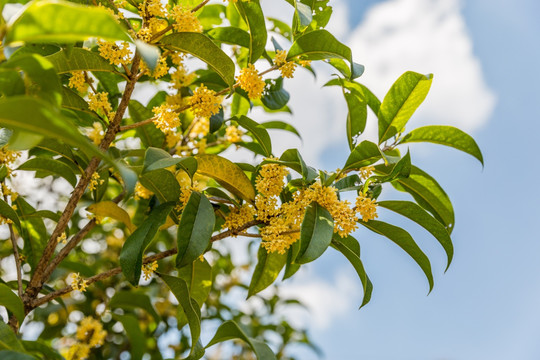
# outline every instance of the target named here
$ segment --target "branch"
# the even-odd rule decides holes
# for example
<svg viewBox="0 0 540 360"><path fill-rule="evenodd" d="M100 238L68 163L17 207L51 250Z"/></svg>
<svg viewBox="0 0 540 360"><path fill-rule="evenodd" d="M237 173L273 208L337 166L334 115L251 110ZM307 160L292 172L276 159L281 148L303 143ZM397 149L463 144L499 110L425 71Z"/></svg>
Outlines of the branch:
<svg viewBox="0 0 540 360"><path fill-rule="evenodd" d="M17 241L14 233L12 223L8 224L8 225L10 233L10 237L13 248L15 260L17 276L18 290L18 294L21 299L23 294L22 274L21 267L21 263L20 259L17 245Z"/></svg>

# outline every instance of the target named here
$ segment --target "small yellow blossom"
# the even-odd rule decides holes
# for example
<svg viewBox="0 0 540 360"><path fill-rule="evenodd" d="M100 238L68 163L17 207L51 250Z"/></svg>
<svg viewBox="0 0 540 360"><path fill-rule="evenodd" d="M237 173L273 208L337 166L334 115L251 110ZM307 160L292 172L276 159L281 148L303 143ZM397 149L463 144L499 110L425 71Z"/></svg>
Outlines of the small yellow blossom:
<svg viewBox="0 0 540 360"><path fill-rule="evenodd" d="M16 200L19 195L18 193L14 191L4 182L3 182L0 187L0 195L2 195L6 197L9 197L13 203ZM15 211L16 209L16 205L12 205L12 209L13 207Z"/></svg>
<svg viewBox="0 0 540 360"><path fill-rule="evenodd" d="M110 64L119 66L122 65L128 65L131 61L132 52L129 47L129 43L123 42L118 44L113 42L109 42L102 40L98 40L98 47L100 55L104 58L108 60Z"/></svg>
<svg viewBox="0 0 540 360"><path fill-rule="evenodd" d="M149 199L153 194L153 192L144 187L142 184L138 183L137 183L135 187L135 191L134 198L136 200L145 199Z"/></svg>
<svg viewBox="0 0 540 360"><path fill-rule="evenodd" d="M142 28L137 31L136 36L139 39L145 42L150 42L152 38L153 35L151 29L146 27L144 28Z"/></svg>
<svg viewBox="0 0 540 360"><path fill-rule="evenodd" d="M226 128L226 140L231 143L237 143L242 141L242 131L235 126L231 125Z"/></svg>
<svg viewBox="0 0 540 360"><path fill-rule="evenodd" d="M181 133L179 133L175 131L169 131L165 133L165 140L168 148L175 148L177 144L181 141L182 137Z"/></svg>
<svg viewBox="0 0 540 360"><path fill-rule="evenodd" d="M195 117L193 126L190 132L190 137L196 138L199 137L205 137L209 132L210 126L210 122L208 118L196 118Z"/></svg>
<svg viewBox="0 0 540 360"><path fill-rule="evenodd" d="M284 78L292 78L296 65L294 62L291 62L286 60L286 56L287 54L285 50L277 50L276 53L274 60L274 64L279 67L279 69L281 73Z"/></svg>
<svg viewBox="0 0 540 360"><path fill-rule="evenodd" d="M85 79L85 75L84 71L74 71L73 73L72 71L72 76L70 77L68 85L70 88L74 88L81 93L82 93L86 92L88 85Z"/></svg>
<svg viewBox="0 0 540 360"><path fill-rule="evenodd" d="M0 216L0 225L8 224L12 224L13 222L12 220L5 217L1 215Z"/></svg>
<svg viewBox="0 0 540 360"><path fill-rule="evenodd" d="M149 280L154 272L158 269L158 266L157 261L153 261L152 263L148 263L143 265L142 268L144 280Z"/></svg>
<svg viewBox="0 0 540 360"><path fill-rule="evenodd" d="M171 131L180 126L180 119L178 113L176 113L176 106L165 104L157 107L153 107L152 111L154 112L155 118L152 122L163 132L167 132Z"/></svg>
<svg viewBox="0 0 540 360"><path fill-rule="evenodd" d="M172 88L176 89L180 89L180 88L189 86L197 76L193 73L189 73L189 75L187 71L183 66L178 66L176 71L171 74L171 76Z"/></svg>
<svg viewBox="0 0 540 360"><path fill-rule="evenodd" d="M246 68L243 68L240 72L240 74L237 78L240 87L247 92L250 99L260 99L264 90L265 83L261 75L260 76L253 64L249 64Z"/></svg>
<svg viewBox="0 0 540 360"><path fill-rule="evenodd" d="M284 185L283 183L283 179L288 173L287 169L283 166L279 164L270 163L262 165L258 175L255 182L257 191L261 194L265 196L278 196L281 192Z"/></svg>
<svg viewBox="0 0 540 360"><path fill-rule="evenodd" d="M108 99L108 92L100 92L98 93L89 93L88 96L89 100L88 101L89 110L97 112L103 111L103 113L107 114L112 111L112 107Z"/></svg>
<svg viewBox="0 0 540 360"><path fill-rule="evenodd" d="M253 220L256 212L252 205L248 204L243 204L240 208L234 207L230 209L230 213L226 216L224 224L222 225L222 229L228 228L229 230L234 231L240 228L247 223Z"/></svg>
<svg viewBox="0 0 540 360"><path fill-rule="evenodd" d="M63 233L59 236L57 238L57 242L59 243L61 242L63 244L67 244L67 236L65 232Z"/></svg>
<svg viewBox="0 0 540 360"><path fill-rule="evenodd" d="M374 199L372 199L364 194L360 193L356 200L355 207L356 211L361 215L362 221L366 222L374 219L378 217L377 212L377 205Z"/></svg>
<svg viewBox="0 0 540 360"><path fill-rule="evenodd" d="M157 16L160 17L164 17L166 16L165 9L162 4L161 0L144 0L139 6L139 11L141 16L144 17L153 17Z"/></svg>
<svg viewBox="0 0 540 360"><path fill-rule="evenodd" d="M199 20L195 14L191 10L186 7L182 5L177 5L172 8L170 14L170 18L174 21L173 28L178 32L202 32L202 26Z"/></svg>
<svg viewBox="0 0 540 360"><path fill-rule="evenodd" d="M367 166L359 169L359 174L361 179L364 180L368 179L372 174L375 169L373 166Z"/></svg>
<svg viewBox="0 0 540 360"><path fill-rule="evenodd" d="M311 65L311 60L299 60L298 62L302 67L306 67Z"/></svg>
<svg viewBox="0 0 540 360"><path fill-rule="evenodd" d="M217 114L219 110L221 102L219 98L215 95L215 91L208 89L202 83L201 86L194 91L190 101L192 108L193 113L198 116L208 118L212 115Z"/></svg>
<svg viewBox="0 0 540 360"><path fill-rule="evenodd" d="M100 179L100 175L96 172L95 171L92 175L91 179L88 186L89 191L91 191L96 190L98 186L104 183L104 179Z"/></svg>
<svg viewBox="0 0 540 360"><path fill-rule="evenodd" d="M267 221L271 218L277 215L279 212L278 200L276 196L270 196L266 197L258 194L255 199L255 205L257 212L257 219L263 221Z"/></svg>
<svg viewBox="0 0 540 360"><path fill-rule="evenodd" d="M19 157L20 157L20 152L12 151L13 150L8 150L7 147L4 147L0 148L0 165L8 165L12 163Z"/></svg>
<svg viewBox="0 0 540 360"><path fill-rule="evenodd" d="M183 97L181 93L177 93L173 95L167 95L165 100L165 104L175 106L178 108L186 106L188 102L186 97Z"/></svg>
<svg viewBox="0 0 540 360"><path fill-rule="evenodd" d="M79 274L80 273L72 273L71 276L71 285L73 289L73 290L77 290L83 292L85 291L88 286L87 281L82 278Z"/></svg>
<svg viewBox="0 0 540 360"><path fill-rule="evenodd" d="M183 61L185 60L186 56L186 54L181 52L175 52L177 51L173 52L169 52L168 54L170 57L173 64L179 67L183 67Z"/></svg>
<svg viewBox="0 0 540 360"><path fill-rule="evenodd" d="M77 342L66 349L61 350L61 354L65 359L66 360L85 360L89 358L91 347L87 344L85 344Z"/></svg>
<svg viewBox="0 0 540 360"><path fill-rule="evenodd" d="M94 122L93 124L93 128L88 130L86 133L87 135L92 141L95 145L99 145L103 139L105 135L105 133L102 124L99 122Z"/></svg>
<svg viewBox="0 0 540 360"><path fill-rule="evenodd" d="M91 317L85 317L78 326L76 334L76 338L82 342L80 343L88 344L90 348L98 347L103 345L107 332L104 330L101 322Z"/></svg>
<svg viewBox="0 0 540 360"><path fill-rule="evenodd" d="M180 194L179 203L174 209L178 212L182 212L185 207L193 190L197 190L193 187L190 186L188 187L181 188Z"/></svg>

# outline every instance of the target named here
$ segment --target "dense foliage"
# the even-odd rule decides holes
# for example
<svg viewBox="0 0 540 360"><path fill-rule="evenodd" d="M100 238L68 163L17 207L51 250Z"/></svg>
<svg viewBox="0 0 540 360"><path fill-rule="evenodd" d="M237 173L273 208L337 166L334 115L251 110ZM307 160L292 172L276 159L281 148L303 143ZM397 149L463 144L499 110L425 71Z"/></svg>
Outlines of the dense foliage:
<svg viewBox="0 0 540 360"><path fill-rule="evenodd" d="M353 233L360 225L398 244L419 266L433 288L430 261L406 230L376 219L379 207L391 210L423 226L443 247L451 264L453 249L450 236L455 216L447 194L429 174L411 164L411 156L401 145L417 142L429 142L451 146L484 160L473 138L450 126L423 126L406 133L405 126L430 89L432 76L407 71L394 83L382 101L358 81L364 67L354 62L349 48L324 29L333 13L328 0L287 0L294 15L290 23L264 16L259 0L213 1L106 0L82 1L19 1L8 1L26 5L8 21L0 18L0 189L0 225L7 237L0 244L3 272L0 287L0 305L6 308L8 324L0 323L0 359L56 359L163 358L164 341L174 340L167 349L177 358L252 358L264 359L291 358L286 347L294 342L313 347L307 333L275 315L280 307L297 306L296 300L258 293L274 284L280 273L283 280L294 276L301 266L317 259L330 247L343 254L357 272L364 290L362 306L370 301L372 285L360 259L360 246ZM253 118L254 109L270 112L289 112L286 83L298 71L312 71L315 60L333 68L337 74L325 84L341 90L348 108L345 135L351 154L335 171L318 170L306 164L297 148L276 155L267 129L279 129L299 135L293 125L280 121L260 122ZM34 176L36 180L52 176L56 185L50 193L58 209L43 209L31 194L17 195L14 176ZM253 258L239 265L219 240L239 236L252 238ZM260 297L260 308L240 311L229 297L234 288L247 297ZM411 195L411 201L376 200L387 185ZM235 163L222 154L242 147L255 155L253 163ZM362 139L370 110L378 120L378 139L374 142ZM45 325L37 341L21 341L19 334L24 331L37 323ZM143 104L132 97L144 83L155 84ZM201 331L215 334L207 344L201 343ZM235 339L230 346L213 345Z"/></svg>

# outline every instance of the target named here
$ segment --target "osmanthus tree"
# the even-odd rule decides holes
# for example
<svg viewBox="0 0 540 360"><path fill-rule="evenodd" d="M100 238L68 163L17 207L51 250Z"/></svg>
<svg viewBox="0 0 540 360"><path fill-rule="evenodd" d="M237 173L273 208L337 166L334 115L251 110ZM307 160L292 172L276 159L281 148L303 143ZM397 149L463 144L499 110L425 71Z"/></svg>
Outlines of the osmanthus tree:
<svg viewBox="0 0 540 360"><path fill-rule="evenodd" d="M258 0L203 1L117 0L68 1L52 0L30 2L19 0L25 6L7 21L0 17L1 56L0 61L0 223L7 238L0 243L3 279L0 285L0 304L6 309L8 324L0 323L0 359L102 359L107 358L162 359L167 343L176 358L291 358L287 351L289 343L312 344L305 331L274 315L279 308L297 303L277 295L260 297L260 309L240 312L226 294L236 287L251 297L275 283L280 273L283 280L293 277L301 266L315 260L331 247L341 253L354 267L365 292L359 306L369 302L373 287L360 259L360 244L352 235L360 225L396 243L417 263L433 287L430 261L406 230L376 219L379 207L395 212L423 226L443 247L451 263L453 251L450 235L454 224L454 212L447 194L429 174L412 165L407 146L414 142L429 142L451 146L484 160L473 138L451 126L425 126L406 132L406 124L428 93L433 76L406 71L392 86L381 101L358 80L364 68L352 60L351 50L324 28L333 13L327 0L287 0L294 15L289 23L266 17ZM326 85L341 88L348 110L345 138L351 150L345 164L337 163L335 171L318 170L306 164L297 148L275 154L268 128L298 133L292 125L281 121L259 122L252 115L255 108L268 112L288 112L289 93L283 88L296 71L312 71L311 61L323 62L336 70ZM14 180L25 173L40 178L52 176L59 185L51 191L59 210L42 209L29 193L18 196ZM248 236L259 251L247 264L234 263L227 249L218 245L222 238ZM246 149L254 154L254 163L234 163L222 154L229 147ZM378 141L359 140L366 126L368 110L375 113L378 123ZM385 186L411 194L411 201L377 200ZM165 86L155 87L145 104L132 99L135 90L145 83ZM22 341L20 333L40 322L44 327L37 341ZM201 341L201 332L208 334L209 342ZM214 345L234 339L230 346Z"/></svg>

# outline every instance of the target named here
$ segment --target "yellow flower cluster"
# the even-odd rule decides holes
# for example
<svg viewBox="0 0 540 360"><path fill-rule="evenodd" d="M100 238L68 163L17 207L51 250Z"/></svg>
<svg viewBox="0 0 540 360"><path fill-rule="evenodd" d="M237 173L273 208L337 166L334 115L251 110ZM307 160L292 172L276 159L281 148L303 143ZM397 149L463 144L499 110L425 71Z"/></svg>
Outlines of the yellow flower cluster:
<svg viewBox="0 0 540 360"><path fill-rule="evenodd" d="M96 190L98 186L104 183L104 179L100 179L100 175L96 172L95 171L92 175L91 179L88 186L89 191L91 191Z"/></svg>
<svg viewBox="0 0 540 360"><path fill-rule="evenodd" d="M155 262L145 264L142 266L143 276L145 280L149 280L154 272L158 269L158 266L157 261L153 261Z"/></svg>
<svg viewBox="0 0 540 360"><path fill-rule="evenodd" d="M165 9L162 4L161 0L146 0L140 4L139 7L139 12L141 16L146 17L153 17L157 16L160 17L164 17L166 16Z"/></svg>
<svg viewBox="0 0 540 360"><path fill-rule="evenodd" d="M181 93L177 93L173 95L167 95L166 98L166 104L175 106L179 108L187 105L187 98L183 97Z"/></svg>
<svg viewBox="0 0 540 360"><path fill-rule="evenodd" d="M247 223L253 220L255 215L255 210L252 205L248 204L243 204L240 208L234 207L230 208L230 213L225 217L225 222L222 226L222 230L223 229L227 228L232 231L236 231L237 230Z"/></svg>
<svg viewBox="0 0 540 360"><path fill-rule="evenodd" d="M13 203L16 200L19 195L18 193L14 191L4 182L3 182L0 187L0 195L7 197L9 197ZM14 205L11 206L16 210L16 206Z"/></svg>
<svg viewBox="0 0 540 360"><path fill-rule="evenodd" d="M311 65L311 60L299 60L298 62L302 67L306 67Z"/></svg>
<svg viewBox="0 0 540 360"><path fill-rule="evenodd" d="M186 7L182 5L176 5L171 9L170 16L174 22L173 27L177 32L202 32L202 26L199 20L195 14L191 10Z"/></svg>
<svg viewBox="0 0 540 360"><path fill-rule="evenodd" d="M165 140L168 148L175 148L181 140L182 139L182 135L179 133L175 131L169 131L165 133Z"/></svg>
<svg viewBox="0 0 540 360"><path fill-rule="evenodd" d="M72 273L71 276L71 285L73 289L73 290L77 290L83 292L85 291L88 286L87 281L82 278L79 274L80 273Z"/></svg>
<svg viewBox="0 0 540 360"><path fill-rule="evenodd" d="M361 179L364 180L368 179L372 174L375 169L373 166L367 166L359 169L359 174Z"/></svg>
<svg viewBox="0 0 540 360"><path fill-rule="evenodd" d="M194 91L190 101L192 108L193 113L198 116L208 118L212 115L218 113L221 105L220 99L215 95L215 91L208 89L204 84L200 84L202 85Z"/></svg>
<svg viewBox="0 0 540 360"><path fill-rule="evenodd" d="M68 348L61 351L61 355L66 359L64 360L87 360L90 354L90 345L77 342L76 342Z"/></svg>
<svg viewBox="0 0 540 360"><path fill-rule="evenodd" d="M199 137L204 137L209 133L210 127L210 122L208 118L203 117L201 118L196 118L193 120L194 122L193 126L190 132L190 137L196 138Z"/></svg>
<svg viewBox="0 0 540 360"><path fill-rule="evenodd" d="M291 245L299 239L300 235L300 226L305 212L305 208L300 200L295 199L291 202L285 203L280 206L278 216L275 216L269 219L269 224L261 229L261 246L265 248L269 252L276 252L283 254L288 250Z"/></svg>
<svg viewBox="0 0 540 360"><path fill-rule="evenodd" d="M190 186L189 187L185 187L181 188L180 194L179 203L174 209L178 212L182 212L186 205L193 190L197 190L194 187Z"/></svg>
<svg viewBox="0 0 540 360"><path fill-rule="evenodd" d="M135 187L134 199L136 200L145 199L149 199L153 194L153 192L144 187L142 184L138 183L137 183Z"/></svg>
<svg viewBox="0 0 540 360"><path fill-rule="evenodd" d="M263 221L269 221L273 217L278 215L279 213L278 199L277 196L268 196L266 197L262 195L258 194L255 199L255 206L257 210L257 219Z"/></svg>
<svg viewBox="0 0 540 360"><path fill-rule="evenodd" d="M152 111L153 111L155 118L153 122L162 132L166 132L171 131L180 126L180 119L176 110L176 106L165 104L157 107L153 107Z"/></svg>
<svg viewBox="0 0 540 360"><path fill-rule="evenodd" d="M292 62L286 60L286 56L287 54L285 50L277 50L276 53L274 60L274 64L279 67L279 69L281 73L284 78L292 78L295 70L296 64Z"/></svg>
<svg viewBox="0 0 540 360"><path fill-rule="evenodd" d="M129 43L125 42L118 44L113 42L109 42L102 40L98 40L98 47L100 55L104 58L108 60L110 64L119 66L124 65L128 65L131 61L132 52L129 47Z"/></svg>
<svg viewBox="0 0 540 360"><path fill-rule="evenodd" d="M192 82L196 77L197 76L193 73L188 73L185 67L183 66L177 66L177 70L171 74L171 78L172 88L177 89L190 85Z"/></svg>
<svg viewBox="0 0 540 360"><path fill-rule="evenodd" d="M97 320L91 317L85 317L80 323L76 333L76 338L83 343L88 344L90 348L97 347L103 345L107 332L103 328L102 324Z"/></svg>
<svg viewBox="0 0 540 360"><path fill-rule="evenodd" d="M241 135L242 137L242 131L238 129L238 127L231 125L226 128L226 140L231 143L235 143L243 141L242 140Z"/></svg>
<svg viewBox="0 0 540 360"><path fill-rule="evenodd" d="M7 147L4 147L0 148L0 165L8 165L12 163L19 157L20 157L20 152L12 151L13 150L8 150Z"/></svg>
<svg viewBox="0 0 540 360"><path fill-rule="evenodd" d="M68 86L75 89L81 93L82 93L86 92L88 85L86 82L85 77L84 71L74 71L71 76L69 80Z"/></svg>
<svg viewBox="0 0 540 360"><path fill-rule="evenodd" d="M95 145L99 145L103 139L105 135L105 133L102 124L99 122L94 122L93 124L93 128L88 130L87 131L86 133L89 138Z"/></svg>
<svg viewBox="0 0 540 360"><path fill-rule="evenodd" d="M259 99L264 91L265 83L261 75L260 76L253 64L249 64L246 68L243 68L240 72L240 74L237 78L238 83L241 88L247 92L250 99Z"/></svg>
<svg viewBox="0 0 540 360"><path fill-rule="evenodd" d="M288 173L287 169L283 166L279 164L270 163L262 165L258 175L255 182L257 191L261 194L267 197L272 196L277 196L280 194L283 187L283 179ZM277 159L271 158L269 160L275 160Z"/></svg>
<svg viewBox="0 0 540 360"><path fill-rule="evenodd" d="M103 111L104 114L107 114L112 111L112 107L108 100L108 92L100 92L98 93L89 93L88 96L89 100L88 101L89 110L97 112Z"/></svg>
<svg viewBox="0 0 540 360"><path fill-rule="evenodd" d="M378 217L377 212L377 205L374 199L369 198L369 197L362 193L360 193L356 200L355 204L355 208L357 212L361 215L362 221L366 222L374 219Z"/></svg>
<svg viewBox="0 0 540 360"><path fill-rule="evenodd" d="M63 233L59 236L57 237L57 241L58 243L62 242L60 243L65 244L67 243L67 236L65 232Z"/></svg>

